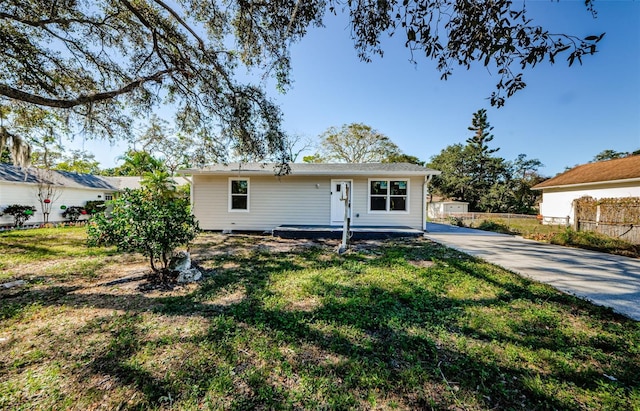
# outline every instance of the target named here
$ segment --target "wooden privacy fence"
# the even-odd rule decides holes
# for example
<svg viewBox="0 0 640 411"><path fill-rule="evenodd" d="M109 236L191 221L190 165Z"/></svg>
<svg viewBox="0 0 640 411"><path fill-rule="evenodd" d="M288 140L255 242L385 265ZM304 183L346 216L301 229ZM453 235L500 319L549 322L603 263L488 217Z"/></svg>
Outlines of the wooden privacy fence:
<svg viewBox="0 0 640 411"><path fill-rule="evenodd" d="M634 244L640 244L640 197L614 198L606 198L597 200L590 197L583 197L573 201L574 213L574 229L577 231L594 231L615 238L619 238Z"/></svg>

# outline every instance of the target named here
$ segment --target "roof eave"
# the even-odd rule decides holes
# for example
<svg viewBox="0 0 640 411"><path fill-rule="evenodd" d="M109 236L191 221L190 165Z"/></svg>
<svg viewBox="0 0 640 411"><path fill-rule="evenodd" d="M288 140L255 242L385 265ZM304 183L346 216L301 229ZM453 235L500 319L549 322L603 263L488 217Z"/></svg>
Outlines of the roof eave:
<svg viewBox="0 0 640 411"><path fill-rule="evenodd" d="M553 188L561 188L578 187L598 185L619 184L638 182L640 182L640 177L635 178L616 180L599 181L570 184L557 185L541 186L535 186L530 189L537 190L541 190Z"/></svg>
<svg viewBox="0 0 640 411"><path fill-rule="evenodd" d="M425 171L404 171L400 170L396 171L385 170L371 171L322 171L292 172L282 176L339 176L343 175L356 176L418 176L439 175L442 173L437 170L426 169ZM243 175L250 176L277 176L271 171L245 170L209 170L187 169L183 169L176 172L181 175L208 175L231 176Z"/></svg>

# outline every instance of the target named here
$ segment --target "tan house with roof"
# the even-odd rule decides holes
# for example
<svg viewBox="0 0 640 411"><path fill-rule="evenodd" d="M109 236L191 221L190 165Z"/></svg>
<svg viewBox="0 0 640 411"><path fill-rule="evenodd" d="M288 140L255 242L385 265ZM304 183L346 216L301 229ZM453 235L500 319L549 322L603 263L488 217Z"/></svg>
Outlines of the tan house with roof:
<svg viewBox="0 0 640 411"><path fill-rule="evenodd" d="M542 190L542 201L540 205L540 213L546 223L568 218L568 223L572 224L574 219L573 200L581 197L588 196L598 199L607 198L640 197L640 155L624 158L585 164L573 168L533 187L533 189Z"/></svg>
<svg viewBox="0 0 640 411"><path fill-rule="evenodd" d="M343 226L345 211L344 191L348 186L351 202L351 227L407 227L418 230L424 230L426 222L426 184L430 177L441 172L413 164L400 163L323 164L292 163L290 173L282 176L275 175L274 164L250 163L236 163L227 165L219 164L200 169L178 170L180 174L190 175L193 212L203 229L229 231L272 231L279 226L288 225L326 227Z"/></svg>

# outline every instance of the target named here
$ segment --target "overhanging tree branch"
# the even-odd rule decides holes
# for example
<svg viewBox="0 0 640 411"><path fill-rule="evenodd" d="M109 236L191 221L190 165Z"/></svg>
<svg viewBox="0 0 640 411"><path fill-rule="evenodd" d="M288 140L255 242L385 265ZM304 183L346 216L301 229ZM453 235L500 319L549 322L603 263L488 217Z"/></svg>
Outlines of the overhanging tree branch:
<svg viewBox="0 0 640 411"><path fill-rule="evenodd" d="M55 99L28 93L4 84L0 84L0 95L13 99L37 105L58 108L71 108L76 106L108 100L130 92L148 82L156 82L161 83L164 77L168 74L175 72L177 70L163 70L149 76L143 77L131 82L119 89L87 95L82 95L72 99Z"/></svg>

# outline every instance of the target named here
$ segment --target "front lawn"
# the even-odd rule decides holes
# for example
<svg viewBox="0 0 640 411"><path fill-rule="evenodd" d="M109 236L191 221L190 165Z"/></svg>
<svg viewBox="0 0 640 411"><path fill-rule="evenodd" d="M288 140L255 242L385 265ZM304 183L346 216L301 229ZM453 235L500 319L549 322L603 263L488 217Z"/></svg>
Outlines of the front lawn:
<svg viewBox="0 0 640 411"><path fill-rule="evenodd" d="M145 258L135 255L118 255L111 249L86 249L83 228L0 232L0 283L24 279L26 286L0 289L0 409L30 410L35 409L387 409L486 410L493 409L640 410L640 323L628 319L424 239L356 243L350 252L340 257L333 251L338 243L280 240L269 237L201 234L192 250L194 260L206 274L202 283L168 289L148 287L143 277L147 270Z"/></svg>

